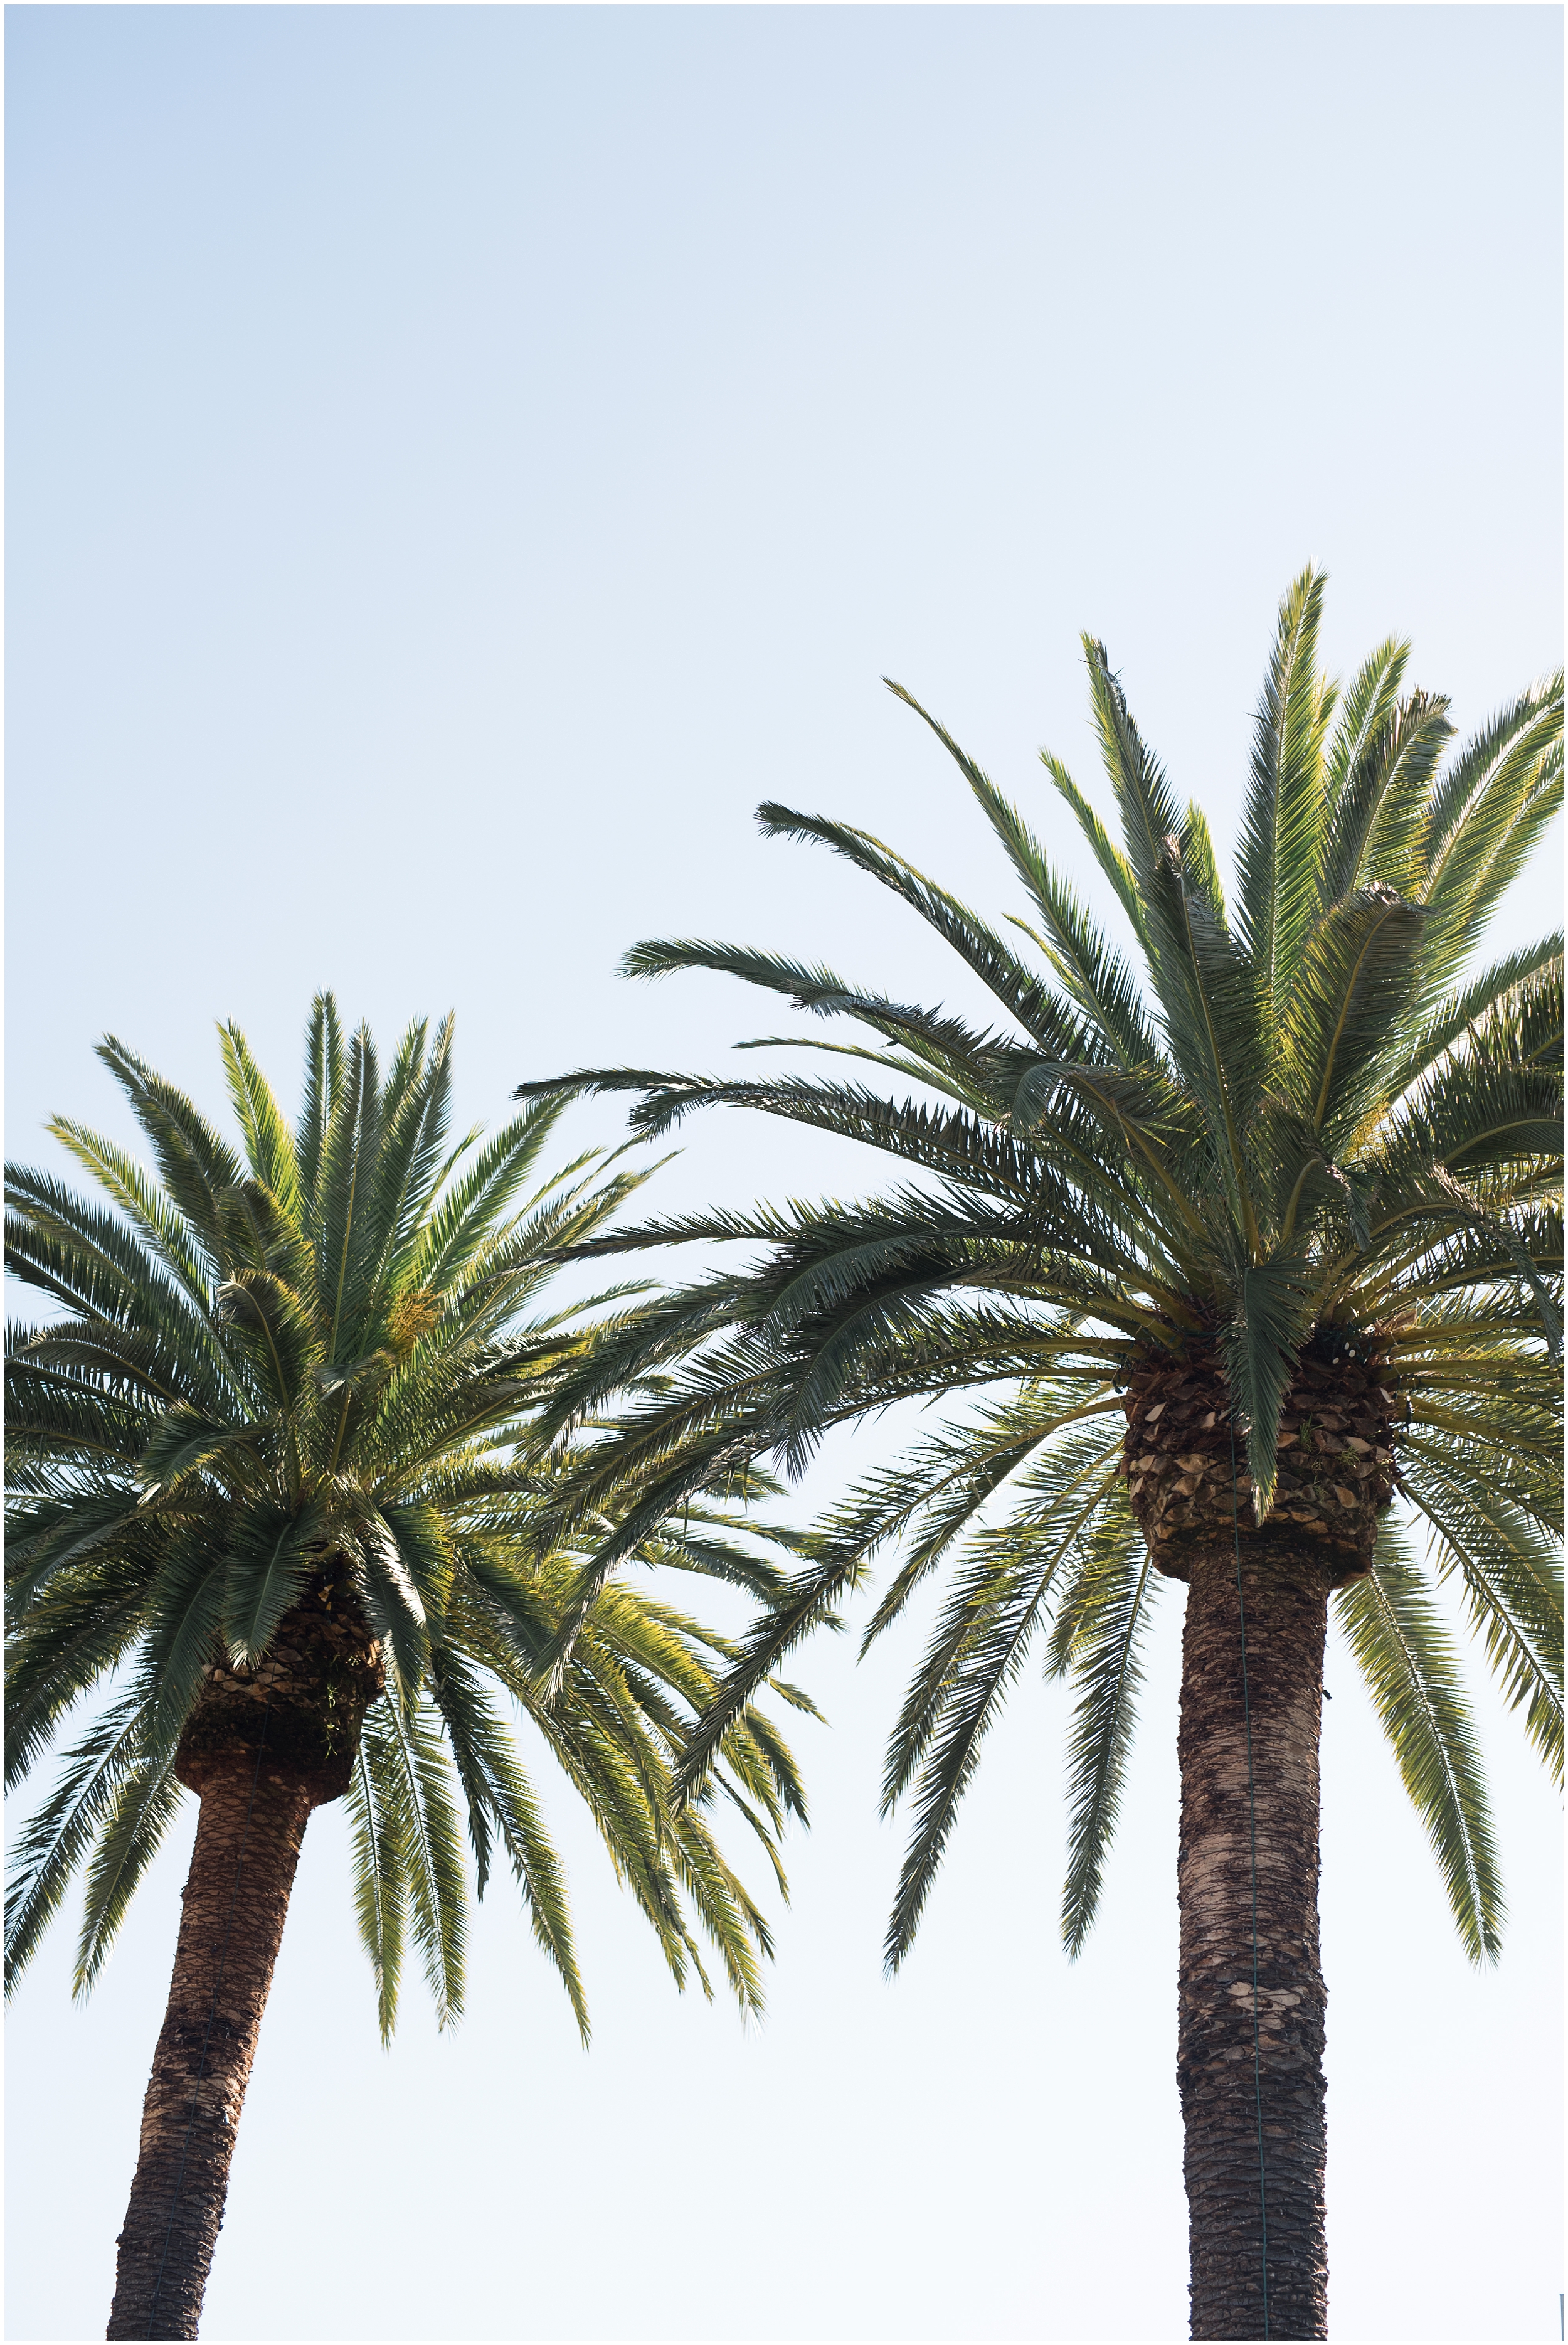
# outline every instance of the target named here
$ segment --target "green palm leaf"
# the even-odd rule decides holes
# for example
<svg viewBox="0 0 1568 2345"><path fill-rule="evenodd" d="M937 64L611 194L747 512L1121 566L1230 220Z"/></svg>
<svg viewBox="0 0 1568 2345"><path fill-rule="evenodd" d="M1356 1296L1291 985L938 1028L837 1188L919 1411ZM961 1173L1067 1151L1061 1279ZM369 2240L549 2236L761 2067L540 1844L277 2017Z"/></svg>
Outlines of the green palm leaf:
<svg viewBox="0 0 1568 2345"><path fill-rule="evenodd" d="M1062 1905L1062 1938L1070 1955L1080 1953L1098 1908L1105 1861L1118 1817L1142 1672L1141 1649L1158 1581L1126 1504L1103 1508L1075 1593L1076 1630L1071 1667L1077 1696L1067 1750L1069 1813L1067 1869Z"/></svg>
<svg viewBox="0 0 1568 2345"><path fill-rule="evenodd" d="M1503 1906L1480 1760L1452 1647L1418 1571L1404 1554L1397 1531L1386 1525L1372 1574L1340 1591L1335 1609L1437 1860L1462 1942L1472 1959L1495 1958L1500 1947Z"/></svg>

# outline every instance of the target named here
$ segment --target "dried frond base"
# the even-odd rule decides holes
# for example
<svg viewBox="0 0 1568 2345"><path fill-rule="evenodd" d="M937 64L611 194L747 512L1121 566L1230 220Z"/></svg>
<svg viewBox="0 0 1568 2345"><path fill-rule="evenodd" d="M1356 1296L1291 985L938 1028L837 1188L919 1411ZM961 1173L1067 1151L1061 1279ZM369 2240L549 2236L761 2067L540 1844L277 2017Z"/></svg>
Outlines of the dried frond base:
<svg viewBox="0 0 1568 2345"><path fill-rule="evenodd" d="M1395 1386L1386 1383L1374 1336L1351 1348L1330 1334L1304 1352L1285 1404L1280 1428L1278 1479L1272 1505L1260 1528L1265 1538L1312 1543L1337 1585L1369 1571L1379 1518L1391 1499L1394 1470L1391 1435L1404 1401ZM1157 1568L1169 1578L1189 1579L1191 1550L1230 1534L1237 1516L1243 1537L1255 1533L1252 1486L1239 1430L1232 1447L1229 1385L1212 1345L1193 1345L1185 1357L1143 1365L1135 1370L1124 1399L1128 1420L1123 1465L1133 1510Z"/></svg>
<svg viewBox="0 0 1568 2345"><path fill-rule="evenodd" d="M340 1798L349 1787L365 1712L384 1689L385 1672L378 1643L357 1604L339 1592L334 1604L314 1590L286 1614L262 1660L251 1670L216 1660L203 1670L203 1690L181 1737L174 1769L182 1784L203 1793L215 1771L228 1771L237 1761L264 1751L268 1763L308 1787L313 1806Z"/></svg>

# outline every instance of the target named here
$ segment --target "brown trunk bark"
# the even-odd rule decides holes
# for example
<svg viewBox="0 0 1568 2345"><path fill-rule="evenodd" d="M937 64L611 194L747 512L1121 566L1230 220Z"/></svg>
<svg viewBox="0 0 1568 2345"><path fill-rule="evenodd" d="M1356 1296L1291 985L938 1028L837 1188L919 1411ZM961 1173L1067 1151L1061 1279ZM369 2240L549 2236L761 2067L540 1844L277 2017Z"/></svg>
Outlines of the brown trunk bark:
<svg viewBox="0 0 1568 2345"><path fill-rule="evenodd" d="M144 2106L139 2155L119 2249L116 2292L106 2333L110 2339L194 2339L225 2201L237 2127L279 1947L306 1823L317 1794L295 1765L269 1758L264 1743L258 1757L244 1750L209 1761L199 1771L200 1810L167 2010Z"/></svg>
<svg viewBox="0 0 1568 2345"><path fill-rule="evenodd" d="M1192 1548L1184 1638L1179 1755L1180 1771L1179 2077L1186 2131L1185 2170L1190 2219L1191 2336L1201 2339L1319 2339L1326 2336L1324 1991L1319 1944L1319 1746L1328 1592L1342 1573L1313 1541L1243 1533L1240 1543L1245 1618L1246 1700L1235 1548L1229 1536Z"/></svg>

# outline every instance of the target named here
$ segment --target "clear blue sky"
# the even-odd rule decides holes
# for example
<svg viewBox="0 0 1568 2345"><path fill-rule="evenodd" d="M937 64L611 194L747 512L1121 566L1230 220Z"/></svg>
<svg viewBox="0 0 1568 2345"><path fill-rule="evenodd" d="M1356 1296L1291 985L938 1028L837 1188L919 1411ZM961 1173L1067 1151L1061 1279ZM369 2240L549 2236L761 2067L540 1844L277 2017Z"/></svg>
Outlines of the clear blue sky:
<svg viewBox="0 0 1568 2345"><path fill-rule="evenodd" d="M307 999L323 982L382 1030L456 1006L463 1112L493 1122L518 1079L587 1061L713 1067L757 1012L719 980L634 990L613 964L642 934L744 935L932 995L952 972L854 876L754 835L750 809L773 796L859 821L999 915L1011 890L936 747L877 681L900 676L1043 821L1042 742L1093 781L1077 632L1106 637L1146 732L1228 831L1277 597L1307 559L1330 569L1329 655L1343 665L1394 630L1466 726L1560 656L1560 15L1552 7L16 9L8 10L10 1152L35 1159L52 1109L120 1126L90 1043L110 1028L217 1108L214 1019L237 1017L290 1095ZM1155 1656L1135 1790L1096 1937L1071 1969L1057 1946L1061 1700L1026 1678L987 1758L915 1959L888 1988L877 1955L900 1836L874 1819L879 1747L919 1629L857 1673L846 1642L802 1669L836 1723L801 1740L815 1793L764 2029L678 1998L561 1798L596 2031L589 2056L504 1890L486 1905L464 2028L440 2042L417 1999L385 2057L349 1917L337 1812L315 1820L246 2116L205 2330L216 2337L1164 2337L1185 2327L1185 2226L1174 2076L1176 1599ZM1501 1968L1472 1974L1350 1667L1330 1660L1324 1843L1334 2333L1373 2339L1549 2337L1559 2280L1557 1808L1510 1720L1483 1700L1513 1920ZM161 1863L88 2009L67 2002L68 1922L12 2008L9 2333L57 2338L101 2332L189 1834ZM660 1203L870 1181L854 1159L738 1119L692 1132ZM1544 859L1506 917L1533 934L1557 919L1555 861ZM616 1135L597 1107L568 1136Z"/></svg>

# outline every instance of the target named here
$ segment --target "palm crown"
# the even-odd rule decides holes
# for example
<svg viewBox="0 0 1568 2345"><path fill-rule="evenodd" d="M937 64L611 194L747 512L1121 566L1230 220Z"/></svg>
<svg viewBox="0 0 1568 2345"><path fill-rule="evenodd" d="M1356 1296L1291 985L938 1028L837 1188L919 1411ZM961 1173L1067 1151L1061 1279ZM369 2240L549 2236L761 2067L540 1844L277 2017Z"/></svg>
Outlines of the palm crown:
<svg viewBox="0 0 1568 2345"><path fill-rule="evenodd" d="M1454 1657L1431 1580L1456 1578L1489 1658L1543 1754L1562 1764L1559 1387L1561 942L1553 937L1471 974L1481 932L1561 797L1561 677L1526 693L1455 751L1442 700L1405 687L1407 646L1385 642L1340 692L1316 662L1322 578L1308 571L1286 595L1256 726L1233 904L1227 904L1203 812L1181 806L1138 730L1102 645L1085 639L1090 696L1121 845L1056 756L1043 758L1122 911L1132 952L1108 942L1018 812L930 716L1007 855L1030 903L1015 944L867 833L772 804L759 810L765 833L825 844L900 897L953 949L1006 1015L986 1024L895 1000L774 953L701 942L643 943L627 957L630 974L720 969L875 1039L809 1045L875 1066L876 1078L721 1081L612 1069L521 1087L640 1091L632 1127L651 1136L703 1103L748 1106L878 1147L917 1178L874 1201L704 1215L586 1241L584 1253L699 1238L764 1241L764 1256L652 1306L571 1381L560 1415L671 1358L683 1362L670 1391L629 1408L619 1445L578 1470L576 1506L618 1488L626 1509L573 1601L697 1472L774 1450L795 1467L828 1426L905 1396L964 1392L973 1406L890 1470L862 1482L820 1528L816 1556L759 1623L681 1765L689 1784L762 1677L861 1579L877 1546L902 1537L905 1556L866 1633L877 1636L938 1563L956 1558L950 1590L889 1746L886 1802L916 1785L917 1822L887 1937L891 1962L906 1950L982 1739L1035 1636L1047 1631L1047 1667L1076 1682L1065 1936L1076 1950L1091 1918L1119 1793L1149 1603L1197 1528L1229 1527L1238 1491L1252 1528L1302 1529L1339 1558L1339 1614L1436 1851L1472 1954L1494 1949L1502 1907L1483 1792Z"/></svg>
<svg viewBox="0 0 1568 2345"><path fill-rule="evenodd" d="M733 1650L719 1635L626 1586L605 1586L551 1700L537 1672L581 1563L539 1528L564 1462L531 1447L530 1423L565 1364L597 1340L582 1313L540 1310L553 1250L596 1231L642 1176L622 1170L592 1185L587 1157L531 1189L554 1109L531 1109L489 1140L449 1141L452 1028L411 1027L384 1076L368 1032L345 1039L330 996L310 1017L303 1113L291 1131L238 1030L220 1037L242 1147L232 1149L177 1091L115 1041L101 1048L152 1148L157 1178L106 1140L62 1117L50 1127L106 1195L93 1206L42 1172L9 1171L9 1266L56 1306L48 1325L13 1330L9 1349L10 1780L31 1768L94 1689L109 1698L67 1753L58 1783L17 1841L7 1951L14 1979L78 1868L86 1872L77 1990L88 1985L187 1782L197 1782L205 1727L250 1697L268 1704L272 1750L292 1731L318 1737L316 1797L349 1792L358 1918L390 2030L406 1936L412 1933L443 2019L460 2006L466 1898L463 1819L481 1895L494 1855L504 1855L587 2032L561 1873L503 1709L515 1708L584 1801L679 1979L703 1967L692 1916L711 1937L742 2004L755 2005L767 1924L700 1814L670 1812L669 1771ZM790 1754L766 1716L749 1709L724 1741L724 1790L769 1848L800 1792ZM640 1543L641 1554L769 1593L777 1569L702 1497ZM328 1660L325 1693L296 1685L305 1647Z"/></svg>

